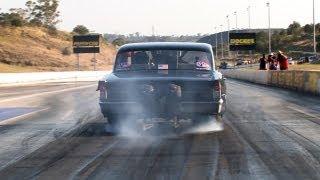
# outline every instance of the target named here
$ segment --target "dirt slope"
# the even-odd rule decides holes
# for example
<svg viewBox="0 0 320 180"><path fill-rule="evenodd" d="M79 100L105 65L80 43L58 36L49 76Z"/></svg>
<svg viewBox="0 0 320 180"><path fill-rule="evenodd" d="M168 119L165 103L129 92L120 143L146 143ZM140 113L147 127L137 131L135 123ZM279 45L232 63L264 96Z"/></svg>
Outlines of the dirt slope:
<svg viewBox="0 0 320 180"><path fill-rule="evenodd" d="M11 28L7 27L0 27L0 72L18 72L41 71L64 71L75 70L77 59L76 55L72 54L71 46L72 46L72 35L69 33L60 31L54 35L44 28L28 27ZM103 42L101 53L97 55L98 62L97 66L98 70L103 70L110 69L116 52L115 47L109 44L104 44ZM92 62L93 54L81 54L80 57L81 70L93 70ZM63 52L66 48L68 49L66 54L71 53L68 55L64 55Z"/></svg>

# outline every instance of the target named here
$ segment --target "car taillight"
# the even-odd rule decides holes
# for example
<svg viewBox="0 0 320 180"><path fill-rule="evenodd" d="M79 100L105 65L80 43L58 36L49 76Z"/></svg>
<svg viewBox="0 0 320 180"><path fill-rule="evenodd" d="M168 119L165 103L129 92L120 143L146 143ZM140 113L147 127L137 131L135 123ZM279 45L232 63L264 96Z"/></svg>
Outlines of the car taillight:
<svg viewBox="0 0 320 180"><path fill-rule="evenodd" d="M106 100L107 98L107 90L106 83L103 81L99 81L97 91L101 92L100 93L100 100Z"/></svg>
<svg viewBox="0 0 320 180"><path fill-rule="evenodd" d="M215 97L218 97L216 96L221 97L221 82L219 81L214 81L214 87L213 88Z"/></svg>
<svg viewBox="0 0 320 180"><path fill-rule="evenodd" d="M218 92L222 91L221 90L221 85L220 81L214 81L214 90Z"/></svg>

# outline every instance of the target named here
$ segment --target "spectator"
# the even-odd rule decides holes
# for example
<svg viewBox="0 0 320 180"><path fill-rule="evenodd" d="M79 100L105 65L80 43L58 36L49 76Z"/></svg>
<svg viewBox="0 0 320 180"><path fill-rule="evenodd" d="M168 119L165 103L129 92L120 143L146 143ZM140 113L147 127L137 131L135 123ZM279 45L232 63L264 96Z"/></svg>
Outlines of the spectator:
<svg viewBox="0 0 320 180"><path fill-rule="evenodd" d="M288 70L289 66L288 58L282 53L284 52L279 51L278 54L277 59L279 63L280 67L280 70Z"/></svg>
<svg viewBox="0 0 320 180"><path fill-rule="evenodd" d="M268 56L269 70L277 70L277 66L276 59L273 53L272 53Z"/></svg>
<svg viewBox="0 0 320 180"><path fill-rule="evenodd" d="M259 61L260 65L260 70L267 70L266 66L267 62L267 60L265 56L265 54L263 54L262 59L261 57Z"/></svg>

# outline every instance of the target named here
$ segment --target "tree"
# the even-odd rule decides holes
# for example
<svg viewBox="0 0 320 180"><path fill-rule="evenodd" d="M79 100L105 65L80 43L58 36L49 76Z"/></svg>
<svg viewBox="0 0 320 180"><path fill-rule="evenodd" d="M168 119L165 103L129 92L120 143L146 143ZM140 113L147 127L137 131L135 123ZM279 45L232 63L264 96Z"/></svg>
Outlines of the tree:
<svg viewBox="0 0 320 180"><path fill-rule="evenodd" d="M44 25L45 27L54 26L58 23L59 23L58 16L59 18L59 10L58 12L59 1L57 0L30 0L26 2L28 17L29 15L28 20L31 22L29 23L34 23L37 25Z"/></svg>
<svg viewBox="0 0 320 180"><path fill-rule="evenodd" d="M320 33L320 23L319 23L317 24L316 25L316 32Z"/></svg>
<svg viewBox="0 0 320 180"><path fill-rule="evenodd" d="M316 44L317 51L320 51L320 35L317 35L316 37L316 41L317 45Z"/></svg>
<svg viewBox="0 0 320 180"><path fill-rule="evenodd" d="M308 34L314 33L313 32L313 25L311 24L306 24L303 28L304 32Z"/></svg>
<svg viewBox="0 0 320 180"><path fill-rule="evenodd" d="M287 31L288 30L285 29L281 30L279 34L282 36L286 36L287 35Z"/></svg>
<svg viewBox="0 0 320 180"><path fill-rule="evenodd" d="M299 23L295 21L291 24L290 24L287 30L287 33L290 35L299 33L301 29L301 27L300 23Z"/></svg>
<svg viewBox="0 0 320 180"><path fill-rule="evenodd" d="M258 32L256 36L256 45L257 43L256 48L257 52L264 53L266 53L268 50L268 34L266 32L260 31L262 32Z"/></svg>
<svg viewBox="0 0 320 180"><path fill-rule="evenodd" d="M320 43L320 35L317 35L316 38L316 42L319 43Z"/></svg>
<svg viewBox="0 0 320 180"><path fill-rule="evenodd" d="M84 35L89 33L89 29L85 26L83 25L77 25L73 30L73 32L80 35Z"/></svg>
<svg viewBox="0 0 320 180"><path fill-rule="evenodd" d="M38 14L35 9L36 9L36 2L35 2L31 0L30 0L25 3L27 16L27 20L31 23L33 23L30 21L39 21L40 23L40 20L37 20L41 18L40 15L42 14Z"/></svg>
<svg viewBox="0 0 320 180"><path fill-rule="evenodd" d="M27 16L27 10L22 8L11 8L9 11L12 13L18 14L19 16L25 20L26 20Z"/></svg>
<svg viewBox="0 0 320 180"><path fill-rule="evenodd" d="M279 33L281 32L275 32L272 36L271 43L272 41L272 47L275 49L279 49L283 48L284 42L283 44L283 40L282 37L284 36Z"/></svg>

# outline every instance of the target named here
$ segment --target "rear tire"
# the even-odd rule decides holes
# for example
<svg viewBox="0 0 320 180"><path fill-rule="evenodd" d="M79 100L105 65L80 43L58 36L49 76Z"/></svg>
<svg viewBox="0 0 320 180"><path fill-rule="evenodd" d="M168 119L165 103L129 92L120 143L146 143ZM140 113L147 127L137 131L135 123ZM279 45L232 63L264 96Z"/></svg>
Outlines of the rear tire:
<svg viewBox="0 0 320 180"><path fill-rule="evenodd" d="M193 115L192 118L192 124L195 125L200 125L208 122L208 121L210 117L210 115L202 115L198 114L200 115Z"/></svg>
<svg viewBox="0 0 320 180"><path fill-rule="evenodd" d="M218 115L215 116L217 122L223 124L223 114L220 114Z"/></svg>
<svg viewBox="0 0 320 180"><path fill-rule="evenodd" d="M114 127L119 125L119 117L115 115L106 115L108 116L104 116L106 117L109 124Z"/></svg>

